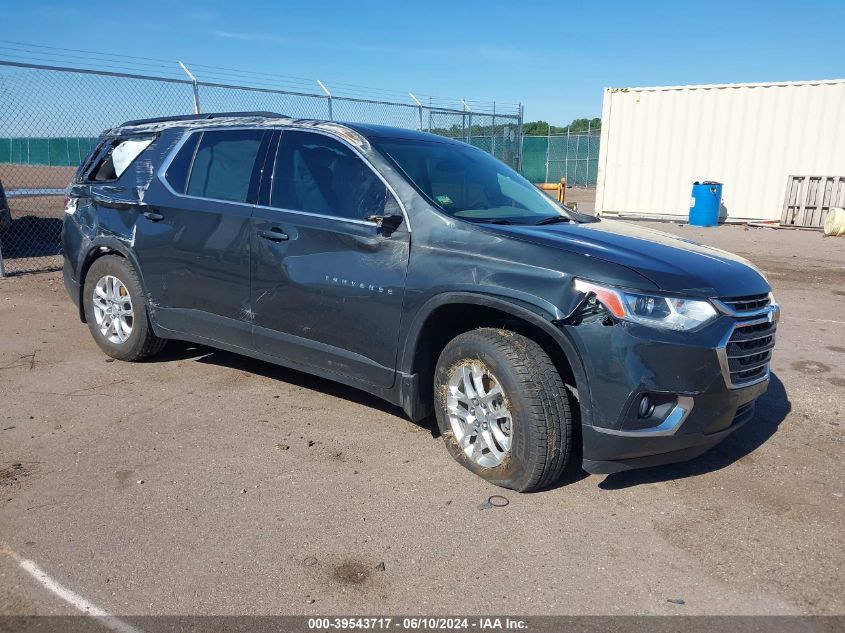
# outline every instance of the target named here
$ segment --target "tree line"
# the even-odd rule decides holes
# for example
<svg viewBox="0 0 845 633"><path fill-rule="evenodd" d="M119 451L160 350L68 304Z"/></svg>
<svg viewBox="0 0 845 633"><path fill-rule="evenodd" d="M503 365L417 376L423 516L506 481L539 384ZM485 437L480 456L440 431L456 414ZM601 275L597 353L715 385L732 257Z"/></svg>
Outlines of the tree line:
<svg viewBox="0 0 845 633"><path fill-rule="evenodd" d="M556 126L542 120L523 123L523 133L527 136L545 136L549 134L549 127L551 135L560 135L569 132L573 134L599 130L601 126L601 119L597 117L591 119L583 118L575 119L567 126ZM473 123L470 131L458 124L454 124L448 128L444 127L431 128L431 132L440 135L455 138L465 138L468 132L474 137L491 136L494 132L492 125L484 125ZM496 135L502 135L502 124L498 124L495 130ZM516 127L509 124L504 124L509 127Z"/></svg>
<svg viewBox="0 0 845 633"><path fill-rule="evenodd" d="M554 135L572 133L584 133L588 131L598 130L601 126L601 119L598 117L592 119L580 118L574 120L568 125L562 127L548 124L550 123L541 120L523 123L523 130L525 135L530 136L545 136L549 134Z"/></svg>

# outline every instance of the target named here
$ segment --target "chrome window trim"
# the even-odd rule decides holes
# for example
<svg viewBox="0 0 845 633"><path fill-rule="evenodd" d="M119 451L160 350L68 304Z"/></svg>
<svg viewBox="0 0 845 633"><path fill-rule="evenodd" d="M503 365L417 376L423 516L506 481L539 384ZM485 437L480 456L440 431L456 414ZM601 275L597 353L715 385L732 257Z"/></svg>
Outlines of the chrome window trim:
<svg viewBox="0 0 845 633"><path fill-rule="evenodd" d="M694 406L694 399L690 396L679 396L675 405L661 424L654 427L644 429L628 430L611 429L599 427L593 427L596 431L607 434L628 437L653 437L674 435L680 428L691 412Z"/></svg>
<svg viewBox="0 0 845 633"><path fill-rule="evenodd" d="M187 195L187 187L193 172L196 157L199 149L202 142L204 131L200 131L196 144L193 150L185 180L183 195ZM187 135L182 145L187 141ZM166 178L166 170L165 172L165 180ZM175 153L173 157L175 160Z"/></svg>
<svg viewBox="0 0 845 633"><path fill-rule="evenodd" d="M770 370L771 356L767 364L766 371L759 377L751 381L734 384L730 375L730 368L727 355L727 346L736 329L744 327L766 323L777 323L780 318L780 309L778 304L772 303L763 310L764 318L754 318L750 320L735 321L716 349L723 378L726 385L731 390L747 388L761 383L770 379ZM770 335L776 340L776 331ZM774 346L770 349L765 351L774 352Z"/></svg>
<svg viewBox="0 0 845 633"><path fill-rule="evenodd" d="M272 179L275 175L276 159L278 151L285 130L321 134L340 142L351 150L379 179L394 198L402 211L407 232L411 234L411 224L405 205L394 189L383 176L357 148L341 136L323 130L286 125L260 127L252 126L231 126L205 127L201 129L186 129L180 139L168 153L157 172L157 178L172 195L183 198L245 206L255 209L278 211L375 227L376 223L365 220L359 220L298 210L286 209L264 205L195 196L175 191L165 177L166 171L179 151L193 134L202 134L207 131L250 130L258 130L270 133L276 129L281 132L273 162L273 170L270 193L272 201ZM196 156L196 149L186 181L186 192L193 166L193 161ZM202 140L201 136L197 144L197 150Z"/></svg>
<svg viewBox="0 0 845 633"><path fill-rule="evenodd" d="M359 220L309 212L270 206L256 204L251 206L257 209L270 211L274 211L330 220L367 226L372 227L378 226L373 222L365 220Z"/></svg>
<svg viewBox="0 0 845 633"><path fill-rule="evenodd" d="M283 130L278 130L279 134L274 147L270 149L273 151L273 158L270 177L270 182L267 199L269 205L259 205L259 208L272 208L269 203L272 203L273 191L277 163L278 153L281 143L281 139ZM263 173L262 175L262 182L263 180Z"/></svg>

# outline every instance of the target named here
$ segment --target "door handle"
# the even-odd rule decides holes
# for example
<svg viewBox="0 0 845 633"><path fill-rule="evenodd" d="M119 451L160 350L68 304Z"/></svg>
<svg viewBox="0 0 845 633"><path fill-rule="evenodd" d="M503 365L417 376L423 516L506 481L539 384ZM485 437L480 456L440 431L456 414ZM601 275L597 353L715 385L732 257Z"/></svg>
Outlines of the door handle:
<svg viewBox="0 0 845 633"><path fill-rule="evenodd" d="M154 211L145 211L143 214L144 217L154 222L160 221L164 219L164 215Z"/></svg>
<svg viewBox="0 0 845 633"><path fill-rule="evenodd" d="M262 230L258 233L261 238L267 239L274 242L279 242L288 240L290 237L279 228L273 227L275 228Z"/></svg>

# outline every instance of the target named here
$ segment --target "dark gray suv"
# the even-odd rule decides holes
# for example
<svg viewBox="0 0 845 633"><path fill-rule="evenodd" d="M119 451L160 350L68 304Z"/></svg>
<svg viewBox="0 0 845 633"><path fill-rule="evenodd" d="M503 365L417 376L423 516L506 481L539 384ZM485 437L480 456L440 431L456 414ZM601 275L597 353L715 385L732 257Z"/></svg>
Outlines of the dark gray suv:
<svg viewBox="0 0 845 633"><path fill-rule="evenodd" d="M129 122L105 133L69 188L63 235L65 284L98 345L111 357L130 361L152 356L171 338L201 343L291 367L360 388L400 406L416 421L434 412L448 451L465 467L495 484L523 491L549 486L559 477L579 437L586 471L602 473L685 460L704 452L754 417L754 401L766 390L779 311L764 277L746 261L722 251L627 224L584 216L558 205L497 159L467 144L420 132L369 125L297 120L267 112L192 116Z"/></svg>

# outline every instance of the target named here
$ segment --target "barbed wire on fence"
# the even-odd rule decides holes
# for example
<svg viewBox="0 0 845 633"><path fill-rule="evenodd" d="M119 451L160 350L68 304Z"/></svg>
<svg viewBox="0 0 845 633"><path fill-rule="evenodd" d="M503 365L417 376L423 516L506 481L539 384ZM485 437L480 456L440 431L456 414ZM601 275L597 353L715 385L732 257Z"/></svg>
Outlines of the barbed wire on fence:
<svg viewBox="0 0 845 633"><path fill-rule="evenodd" d="M171 59L126 54L21 42L7 39L0 39L0 56L9 61L100 71L104 70L132 74L139 74L164 79L185 80L179 63ZM246 81L253 87L262 87L285 91L310 93L315 90L316 80L312 78L255 70L213 65L185 60L185 64L201 82L243 85ZM335 96L410 103L408 99L409 92L393 89L379 88L356 83L324 80ZM517 103L498 101L496 107L491 100L466 100L476 111L490 111L497 107L500 114L518 115L521 105ZM427 95L421 100L433 107L462 110L462 99ZM426 91L410 90L415 94L424 95Z"/></svg>

